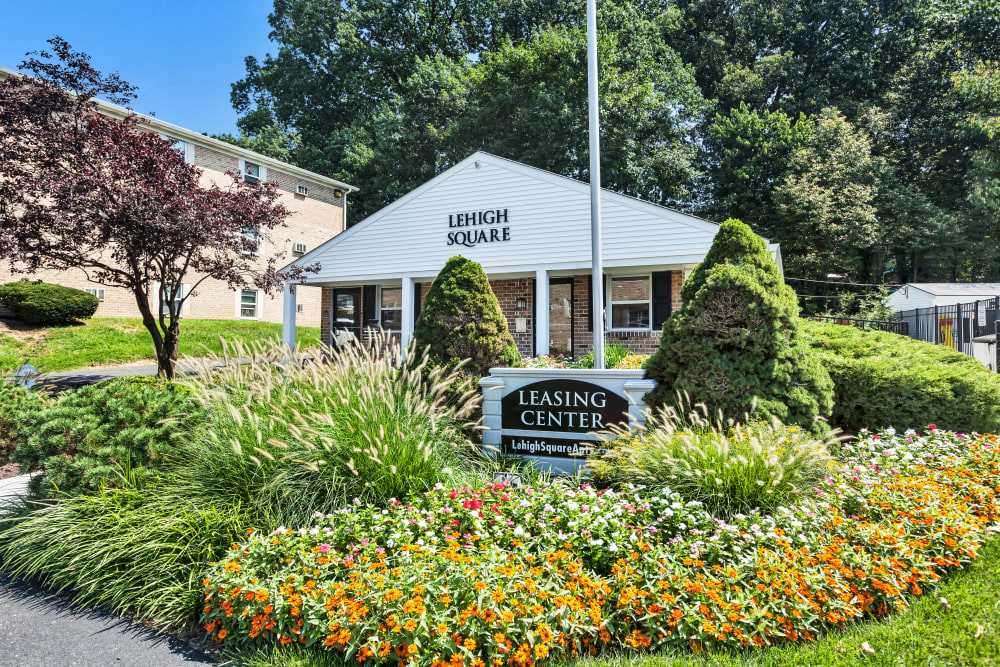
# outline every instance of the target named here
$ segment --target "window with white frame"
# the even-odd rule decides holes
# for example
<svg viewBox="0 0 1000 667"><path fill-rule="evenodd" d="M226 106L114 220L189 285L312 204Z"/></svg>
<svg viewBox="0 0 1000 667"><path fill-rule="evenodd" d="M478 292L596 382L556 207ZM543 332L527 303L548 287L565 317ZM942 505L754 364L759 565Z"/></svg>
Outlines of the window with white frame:
<svg viewBox="0 0 1000 667"><path fill-rule="evenodd" d="M247 183L254 184L258 183L261 179L261 170L260 165L246 161L244 163L244 179Z"/></svg>
<svg viewBox="0 0 1000 667"><path fill-rule="evenodd" d="M164 285L162 289L162 293L161 310L164 315L170 315L170 310L169 303L176 303L175 312L181 314L180 303L187 291L187 286L183 284L175 291L173 286Z"/></svg>
<svg viewBox="0 0 1000 667"><path fill-rule="evenodd" d="M610 330L649 330L651 325L651 283L649 274L643 276L613 277L609 278L610 310Z"/></svg>
<svg viewBox="0 0 1000 667"><path fill-rule="evenodd" d="M84 288L83 291L96 297L100 303L105 301L105 288Z"/></svg>
<svg viewBox="0 0 1000 667"><path fill-rule="evenodd" d="M262 242L259 229L248 226L243 228L242 233L246 240L253 244L253 249L246 248L243 250L243 254L248 255L256 255L258 256L262 254Z"/></svg>
<svg viewBox="0 0 1000 667"><path fill-rule="evenodd" d="M402 287L395 287L393 288L382 288L380 294L380 325L384 330L397 332L401 330L402 300Z"/></svg>
<svg viewBox="0 0 1000 667"><path fill-rule="evenodd" d="M240 296L240 315L241 319L258 319L259 315L259 292L256 290L242 290Z"/></svg>

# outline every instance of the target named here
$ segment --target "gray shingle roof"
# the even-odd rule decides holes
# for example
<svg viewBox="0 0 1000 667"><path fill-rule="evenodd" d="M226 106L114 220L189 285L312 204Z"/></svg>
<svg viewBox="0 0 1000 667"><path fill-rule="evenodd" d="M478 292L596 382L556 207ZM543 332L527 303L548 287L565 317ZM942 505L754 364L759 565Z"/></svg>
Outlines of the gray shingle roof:
<svg viewBox="0 0 1000 667"><path fill-rule="evenodd" d="M1000 296L1000 283L906 283L925 292L938 296L952 296L956 295L963 296Z"/></svg>

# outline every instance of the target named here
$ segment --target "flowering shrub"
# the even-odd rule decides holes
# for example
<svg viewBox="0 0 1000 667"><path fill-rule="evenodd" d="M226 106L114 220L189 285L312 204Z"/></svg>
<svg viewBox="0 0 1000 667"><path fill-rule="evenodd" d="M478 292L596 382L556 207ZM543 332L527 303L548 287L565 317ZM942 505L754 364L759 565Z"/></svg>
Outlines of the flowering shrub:
<svg viewBox="0 0 1000 667"><path fill-rule="evenodd" d="M406 503L395 501L385 509L357 504L329 515L317 515L312 527L251 534L206 576L202 624L216 641L238 646L258 642L294 643L337 651L358 664L394 661L417 664L524 665L604 651L635 652L665 648L749 647L807 640L856 618L882 615L907 607L907 595L920 595L944 574L974 558L980 542L998 519L996 478L1000 462L996 438L934 431L927 435L867 434L844 452L846 467L820 481L809 497L767 515L754 512L723 520L665 488L654 493L638 487L619 492L554 485L514 490L499 484L476 490L437 488Z"/></svg>
<svg viewBox="0 0 1000 667"><path fill-rule="evenodd" d="M645 354L630 354L613 366L616 369L639 369L644 368L650 356Z"/></svg>
<svg viewBox="0 0 1000 667"><path fill-rule="evenodd" d="M522 361L522 367L527 368L558 369L573 368L573 360L571 356L559 354L557 355L542 355Z"/></svg>

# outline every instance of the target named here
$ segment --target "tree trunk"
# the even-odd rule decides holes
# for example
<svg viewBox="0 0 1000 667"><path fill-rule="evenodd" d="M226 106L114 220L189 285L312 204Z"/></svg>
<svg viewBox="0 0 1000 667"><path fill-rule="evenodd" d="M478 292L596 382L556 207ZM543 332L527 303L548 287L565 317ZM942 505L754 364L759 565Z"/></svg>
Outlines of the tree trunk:
<svg viewBox="0 0 1000 667"><path fill-rule="evenodd" d="M178 337L176 327L173 327L172 349L167 346L166 335L170 333L161 331L150 307L149 300L145 292L139 290L134 293L144 326L149 332L153 341L158 367L158 374L170 379L174 379L174 362L176 358Z"/></svg>
<svg viewBox="0 0 1000 667"><path fill-rule="evenodd" d="M162 350L157 350L159 372L169 380L175 379L175 364L179 355L179 328L175 322L170 326L164 334L163 339Z"/></svg>

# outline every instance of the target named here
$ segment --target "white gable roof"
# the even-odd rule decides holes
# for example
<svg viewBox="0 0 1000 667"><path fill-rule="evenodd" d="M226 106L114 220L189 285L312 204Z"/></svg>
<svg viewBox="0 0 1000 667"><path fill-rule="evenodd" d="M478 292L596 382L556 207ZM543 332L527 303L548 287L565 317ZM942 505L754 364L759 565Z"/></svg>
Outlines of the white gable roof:
<svg viewBox="0 0 1000 667"><path fill-rule="evenodd" d="M552 270L585 269L591 266L589 184L479 151L294 262L304 267L319 262L323 269L307 277L309 283L390 278L402 275L434 276L450 257L460 254L480 263L488 274L531 272L540 267ZM605 190L602 199L604 265L609 268L636 266L690 265L702 261L719 226L703 219ZM475 248L449 243L448 233L462 230L449 227L449 214L506 208L510 240L475 244ZM774 244L771 249L780 258Z"/></svg>

